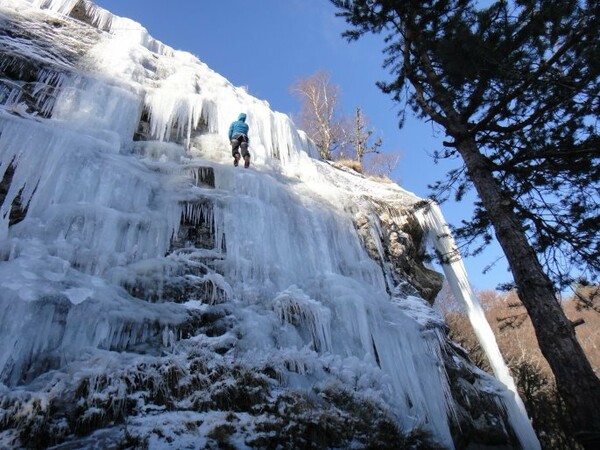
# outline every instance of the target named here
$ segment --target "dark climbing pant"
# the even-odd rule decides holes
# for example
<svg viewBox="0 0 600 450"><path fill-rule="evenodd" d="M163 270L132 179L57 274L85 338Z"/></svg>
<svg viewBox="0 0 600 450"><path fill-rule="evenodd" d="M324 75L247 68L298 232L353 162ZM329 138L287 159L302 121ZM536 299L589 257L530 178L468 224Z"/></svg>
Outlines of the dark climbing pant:
<svg viewBox="0 0 600 450"><path fill-rule="evenodd" d="M243 134L237 134L233 136L231 141L232 151L232 156L239 154L241 149L242 157L250 156L248 149L248 143L249 141L247 136Z"/></svg>

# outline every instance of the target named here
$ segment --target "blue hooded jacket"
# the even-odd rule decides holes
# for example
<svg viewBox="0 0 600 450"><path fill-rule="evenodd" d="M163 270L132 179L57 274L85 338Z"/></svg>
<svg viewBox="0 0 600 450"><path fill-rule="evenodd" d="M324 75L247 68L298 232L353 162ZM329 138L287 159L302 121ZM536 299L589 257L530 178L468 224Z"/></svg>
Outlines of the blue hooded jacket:
<svg viewBox="0 0 600 450"><path fill-rule="evenodd" d="M237 121L234 121L230 126L228 135L230 140L237 134L243 134L247 136L249 130L249 126L245 122L247 115L244 113L240 113Z"/></svg>

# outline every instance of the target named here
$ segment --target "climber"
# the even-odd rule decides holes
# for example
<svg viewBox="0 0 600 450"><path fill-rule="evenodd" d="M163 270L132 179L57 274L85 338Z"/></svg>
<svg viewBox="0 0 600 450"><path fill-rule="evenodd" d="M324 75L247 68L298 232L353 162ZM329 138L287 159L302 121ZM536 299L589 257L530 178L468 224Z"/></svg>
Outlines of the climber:
<svg viewBox="0 0 600 450"><path fill-rule="evenodd" d="M232 148L232 154L234 158L234 166L238 166L240 155L239 148L241 148L241 153L244 159L244 167L248 168L250 164L250 154L248 150L249 139L248 134L249 126L245 123L247 116L245 113L240 113L238 119L232 123L229 129L229 137Z"/></svg>

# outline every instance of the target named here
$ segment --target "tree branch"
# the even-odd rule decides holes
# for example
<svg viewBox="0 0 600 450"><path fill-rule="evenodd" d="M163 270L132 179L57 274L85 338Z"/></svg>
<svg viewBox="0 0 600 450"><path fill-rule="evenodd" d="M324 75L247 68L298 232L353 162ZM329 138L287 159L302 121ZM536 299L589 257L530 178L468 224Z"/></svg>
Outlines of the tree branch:
<svg viewBox="0 0 600 450"><path fill-rule="evenodd" d="M497 101L495 106L490 109L483 119L478 122L470 131L476 133L486 127L503 108L510 102L523 94L526 89L545 72L576 43L582 34L581 30L575 25L574 30L559 48L546 60L542 62L536 71L531 74L516 88L502 97Z"/></svg>

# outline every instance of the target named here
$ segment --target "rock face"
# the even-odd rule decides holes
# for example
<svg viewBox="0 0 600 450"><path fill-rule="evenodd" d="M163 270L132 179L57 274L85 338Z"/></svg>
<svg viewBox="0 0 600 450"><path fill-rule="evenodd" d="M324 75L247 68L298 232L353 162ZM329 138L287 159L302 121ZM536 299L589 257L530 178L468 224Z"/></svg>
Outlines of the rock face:
<svg viewBox="0 0 600 450"><path fill-rule="evenodd" d="M417 221L410 215L410 211L403 208L394 209L388 204L384 203L380 204L373 198L374 207L371 219L376 218L381 235L375 238L370 233L374 226L367 215L360 215L356 220L356 226L364 241L364 245L370 257L381 264L384 269L389 271L395 285L403 284L407 294L420 296L428 301L432 305L443 284L443 276L423 265L426 259L424 237L423 232Z"/></svg>
<svg viewBox="0 0 600 450"><path fill-rule="evenodd" d="M285 115L272 112L267 105L233 86L190 55L175 51L152 39L141 26L114 16L89 2L3 0L0 15L0 448L405 448L519 448L502 406L503 386L468 362L467 356L446 337L444 322L429 308L441 286L441 275L427 268L422 232L412 214L421 199L393 184L384 185L318 160L313 146ZM249 112L254 169L233 168L224 133L240 110Z"/></svg>

